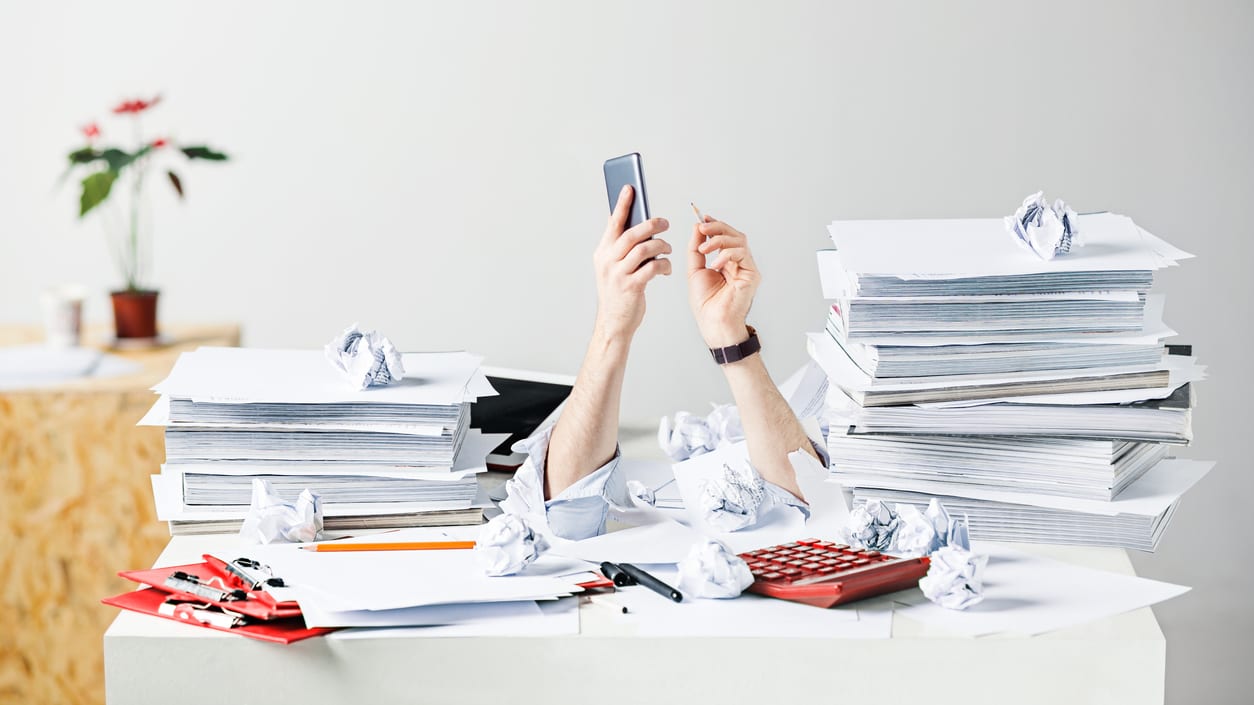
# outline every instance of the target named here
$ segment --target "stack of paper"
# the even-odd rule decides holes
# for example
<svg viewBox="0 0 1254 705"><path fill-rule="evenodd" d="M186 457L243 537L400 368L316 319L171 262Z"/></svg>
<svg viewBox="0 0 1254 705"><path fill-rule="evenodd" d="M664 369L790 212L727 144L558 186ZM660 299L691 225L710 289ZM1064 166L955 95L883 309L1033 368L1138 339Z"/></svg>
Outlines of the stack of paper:
<svg viewBox="0 0 1254 705"><path fill-rule="evenodd" d="M236 348L203 348L181 356L168 378L153 388L162 395L140 425L165 426L166 462L153 481L159 519L171 522L171 533L198 533L236 529L248 511L254 478L265 478L279 495L293 501L306 487L320 493L327 529L347 529L481 522L482 510L473 506L484 455L501 439L468 429L471 401L495 393L480 370L480 358L464 353L404 354L405 379L388 386L358 390L347 384L320 351L263 350ZM457 463L464 444L475 449Z"/></svg>
<svg viewBox="0 0 1254 705"><path fill-rule="evenodd" d="M1178 497L1148 513L1093 521L1093 504L1113 506L1125 495L1142 492L1168 453L1167 444L1191 441L1192 383L1205 375L1187 347L1163 344L1175 332L1163 324L1163 297L1150 295L1155 272L1190 256L1143 230L1125 216L1099 212L1077 218L1082 246L1048 261L1022 247L998 219L833 222L828 229L835 249L819 252L818 261L825 296L832 300L825 332L808 334L809 355L828 381L825 419L834 480L852 489L856 497L918 502L940 495L952 511L970 513L972 536L1013 540L1094 544L1153 549Z"/></svg>
<svg viewBox="0 0 1254 705"><path fill-rule="evenodd" d="M922 510L936 496L953 515L964 515L969 519L971 534L986 540L1110 546L1147 551L1154 550L1182 495L1214 466L1209 462L1172 459L1161 462L1114 500L1084 499L1030 495L991 488L966 492L961 496L945 494L948 488L944 483L913 483L914 490L902 490L855 488L853 494L856 503L874 498L917 505Z"/></svg>

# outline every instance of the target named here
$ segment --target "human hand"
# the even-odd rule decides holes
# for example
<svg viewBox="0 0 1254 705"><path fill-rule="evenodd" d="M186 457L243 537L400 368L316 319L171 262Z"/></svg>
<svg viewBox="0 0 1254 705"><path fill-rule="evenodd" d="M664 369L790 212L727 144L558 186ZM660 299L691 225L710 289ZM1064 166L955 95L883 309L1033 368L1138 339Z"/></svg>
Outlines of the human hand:
<svg viewBox="0 0 1254 705"><path fill-rule="evenodd" d="M672 252L671 246L664 240L653 237L668 230L670 224L663 218L653 218L624 231L629 215L633 198L632 187L628 185L621 190L614 212L610 215L605 232L593 256L598 293L597 330L609 338L630 337L638 329L645 312L645 288L648 282L658 275L669 275L672 271L670 261L662 256Z"/></svg>
<svg viewBox="0 0 1254 705"><path fill-rule="evenodd" d="M748 337L746 319L761 278L759 271L748 247L746 235L724 223L705 215L704 222L693 226L693 235L688 247L688 281L690 305L707 346L714 348L739 344ZM707 268L706 255L717 250L721 252Z"/></svg>

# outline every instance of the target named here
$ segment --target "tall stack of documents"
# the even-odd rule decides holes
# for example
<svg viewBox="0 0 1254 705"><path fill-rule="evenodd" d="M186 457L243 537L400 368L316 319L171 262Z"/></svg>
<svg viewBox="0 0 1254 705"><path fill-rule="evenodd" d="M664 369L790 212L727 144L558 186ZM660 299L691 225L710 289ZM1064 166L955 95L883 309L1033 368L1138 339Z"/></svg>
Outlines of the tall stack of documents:
<svg viewBox="0 0 1254 705"><path fill-rule="evenodd" d="M856 501L875 497L924 505L932 496L969 517L973 536L986 539L1104 545L1153 550L1182 493L1210 467L1169 460L1171 446L1191 441L1192 382L1204 377L1188 346L1165 346L1173 331L1163 323L1164 298L1150 294L1155 272L1190 256L1145 231L1125 216L1102 212L1077 218L1082 246L1048 261L1021 246L998 219L833 222L828 229L835 248L818 252L823 293L831 302L825 331L808 335L808 352L828 380L826 419L833 479L851 489ZM1151 495L1156 501L1125 501Z"/></svg>
<svg viewBox="0 0 1254 705"><path fill-rule="evenodd" d="M162 395L141 424L165 427L166 462L152 480L159 518L169 522L173 534L237 530L249 508L253 478L265 478L281 497L293 501L306 487L321 495L327 529L381 528L479 523L483 511L473 506L477 491L476 471L482 470L483 452L458 463L464 442L486 451L477 432L469 429L470 404L478 397L496 394L480 369L480 357L461 352L404 354L405 378L390 385L357 390L347 383L319 351L266 350L241 348L204 348L181 355L169 377L153 389Z"/></svg>

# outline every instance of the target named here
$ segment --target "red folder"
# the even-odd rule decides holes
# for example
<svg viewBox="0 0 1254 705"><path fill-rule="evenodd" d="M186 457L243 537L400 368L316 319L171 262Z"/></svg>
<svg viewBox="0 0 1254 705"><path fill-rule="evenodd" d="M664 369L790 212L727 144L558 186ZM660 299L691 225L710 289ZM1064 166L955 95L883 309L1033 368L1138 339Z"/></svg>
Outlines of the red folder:
<svg viewBox="0 0 1254 705"><path fill-rule="evenodd" d="M203 621L204 616L197 612L206 606L198 597L195 602L184 602L172 594L155 588L144 588L103 599L102 603L128 610L269 642L286 644L312 637L321 636L336 630L329 628L306 628L301 617L288 617L263 621L247 621L237 626L223 626ZM166 614L162 614L162 606L168 603Z"/></svg>
<svg viewBox="0 0 1254 705"><path fill-rule="evenodd" d="M301 616L298 603L291 601L278 601L265 590L247 591L248 599L219 602L209 600L193 594L181 592L165 585L165 580L177 570L207 580L213 577L225 578L210 562L177 566L119 572L119 576L138 583L149 585L158 590L178 599L209 604L259 620L270 620ZM229 580L223 580L226 585L234 587Z"/></svg>

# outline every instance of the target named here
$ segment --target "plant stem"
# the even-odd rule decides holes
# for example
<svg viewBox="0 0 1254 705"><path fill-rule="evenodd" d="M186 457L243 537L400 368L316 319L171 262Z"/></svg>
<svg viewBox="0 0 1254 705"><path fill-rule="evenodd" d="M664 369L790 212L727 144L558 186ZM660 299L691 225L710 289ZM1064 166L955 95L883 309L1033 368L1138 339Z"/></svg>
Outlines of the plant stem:
<svg viewBox="0 0 1254 705"><path fill-rule="evenodd" d="M129 259L125 273L127 290L138 290L139 265L138 252L139 208L142 187L144 166L139 163L133 163L134 178L131 207L128 249ZM141 127L138 113L134 113L132 121L135 139L135 152L142 148Z"/></svg>

